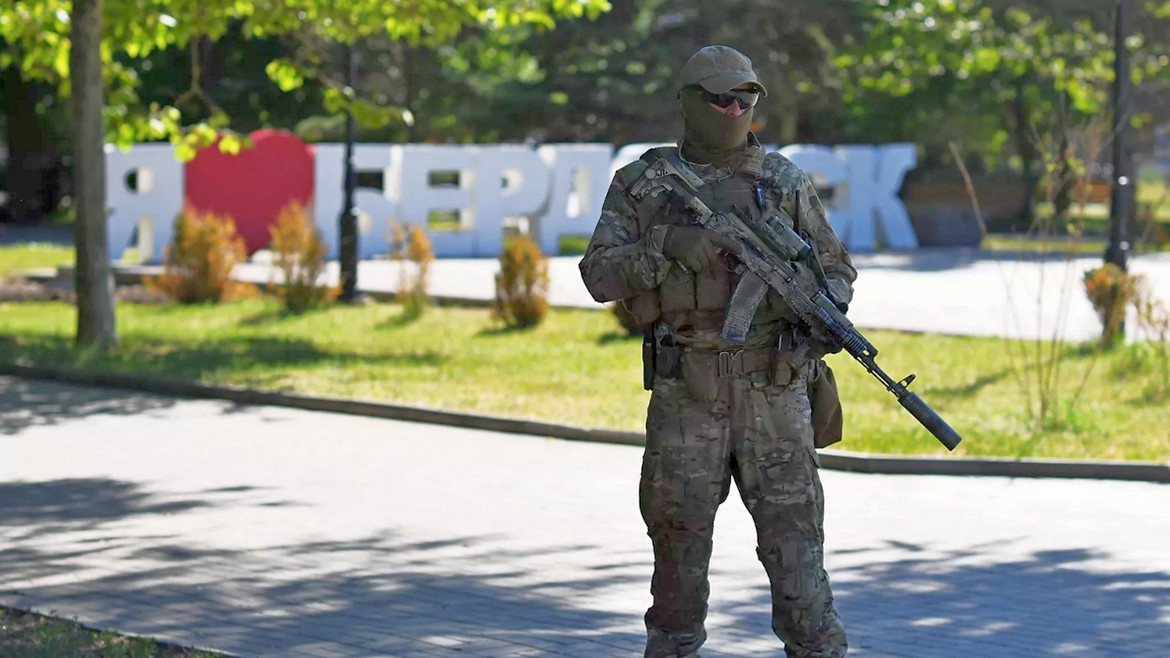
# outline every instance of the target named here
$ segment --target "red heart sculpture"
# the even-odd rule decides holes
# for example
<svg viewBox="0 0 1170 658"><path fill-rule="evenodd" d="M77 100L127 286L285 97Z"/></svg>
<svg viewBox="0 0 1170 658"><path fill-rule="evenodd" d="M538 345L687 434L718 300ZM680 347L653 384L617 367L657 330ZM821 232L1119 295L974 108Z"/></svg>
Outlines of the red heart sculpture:
<svg viewBox="0 0 1170 658"><path fill-rule="evenodd" d="M249 255L267 246L270 241L269 226L274 224L281 209L295 200L310 210L314 184L314 149L289 132L264 129L249 134L254 147L242 149L235 155L220 152L217 144L199 151L194 159L186 164L184 172L185 204L200 212L230 215L235 222L238 234L243 238Z"/></svg>

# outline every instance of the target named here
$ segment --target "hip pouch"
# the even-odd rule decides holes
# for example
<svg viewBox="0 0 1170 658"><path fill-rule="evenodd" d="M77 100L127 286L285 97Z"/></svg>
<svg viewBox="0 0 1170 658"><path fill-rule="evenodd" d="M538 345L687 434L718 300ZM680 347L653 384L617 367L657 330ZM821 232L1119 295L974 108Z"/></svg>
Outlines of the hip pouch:
<svg viewBox="0 0 1170 658"><path fill-rule="evenodd" d="M825 361L819 359L815 364L815 374L809 379L808 392L811 405L815 448L823 448L841 441L843 437L843 412L837 385L833 371Z"/></svg>

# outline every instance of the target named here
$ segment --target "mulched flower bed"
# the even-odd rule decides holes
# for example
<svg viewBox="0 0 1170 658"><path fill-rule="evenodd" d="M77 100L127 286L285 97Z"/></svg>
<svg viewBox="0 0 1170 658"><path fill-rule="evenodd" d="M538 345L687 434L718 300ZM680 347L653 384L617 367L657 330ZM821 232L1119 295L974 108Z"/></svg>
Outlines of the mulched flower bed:
<svg viewBox="0 0 1170 658"><path fill-rule="evenodd" d="M76 293L71 290L19 277L11 277L0 280L0 303L13 302L30 302L61 301L72 304L76 304ZM165 296L149 289L145 286L136 284L115 287L116 301L147 304L163 304L169 301Z"/></svg>

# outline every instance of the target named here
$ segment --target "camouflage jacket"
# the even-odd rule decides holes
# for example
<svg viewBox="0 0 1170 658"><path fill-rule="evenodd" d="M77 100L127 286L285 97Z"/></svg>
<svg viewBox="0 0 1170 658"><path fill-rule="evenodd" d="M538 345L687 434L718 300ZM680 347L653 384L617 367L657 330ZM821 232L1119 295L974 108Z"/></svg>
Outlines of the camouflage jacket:
<svg viewBox="0 0 1170 658"><path fill-rule="evenodd" d="M639 301L656 297L660 291L678 289L675 281L693 277L666 257L651 236L651 230L655 225L680 222L662 198L635 203L626 191L649 165L639 160L620 169L611 183L599 221L580 266L584 283L595 300L602 302L622 300L633 304L636 315ZM765 212L774 212L789 220L812 242L819 255L831 293L837 301L848 303L854 294L852 284L857 274L846 250L832 229L810 178L788 159L777 153L764 154L760 150L757 160L762 156L758 179L748 176L764 186L768 207ZM772 290L757 311L747 345L762 345L773 340L775 331L787 314L787 307ZM710 321L705 330L683 332L682 340L722 347ZM693 323L669 317L670 313L663 313L664 317L647 317L644 321L663 319L675 329L690 327ZM689 290L698 290L710 282L692 282ZM650 316L660 312L654 300ZM754 144L747 149L759 149Z"/></svg>

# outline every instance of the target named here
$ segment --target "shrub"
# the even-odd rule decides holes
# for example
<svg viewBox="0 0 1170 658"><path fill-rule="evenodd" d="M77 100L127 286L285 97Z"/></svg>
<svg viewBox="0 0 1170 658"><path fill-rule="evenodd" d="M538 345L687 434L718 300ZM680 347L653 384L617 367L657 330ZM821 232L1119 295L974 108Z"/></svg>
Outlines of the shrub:
<svg viewBox="0 0 1170 658"><path fill-rule="evenodd" d="M1124 337L1124 324L1127 308L1136 295L1142 277L1129 274L1112 263L1107 263L1102 266L1085 272L1084 283L1087 295L1097 313L1102 325L1102 346L1108 349L1117 345Z"/></svg>
<svg viewBox="0 0 1170 658"><path fill-rule="evenodd" d="M424 229L417 225L404 225L396 223L391 226L391 239L390 258L400 262L400 273L397 299L403 306L403 313L406 318L411 319L419 317L432 302L427 291L429 284L429 268L435 257L431 243ZM407 270L407 261L413 264L413 275Z"/></svg>
<svg viewBox="0 0 1170 658"><path fill-rule="evenodd" d="M1170 349L1167 344L1170 337L1170 307L1156 297L1151 286L1143 281L1133 302L1137 316L1137 323L1146 335L1152 352L1156 355L1159 367L1159 380L1157 386L1147 393L1152 398L1159 401L1170 398Z"/></svg>
<svg viewBox="0 0 1170 658"><path fill-rule="evenodd" d="M234 298L253 296L259 293L253 285L232 281L230 277L235 265L246 261L246 248L242 237L237 234L235 224L230 216L207 213L200 216L195 209L188 207L183 210L175 220L172 241L165 251L163 273L157 277L148 279L147 284L150 290L184 304L211 302L216 303Z"/></svg>
<svg viewBox="0 0 1170 658"><path fill-rule="evenodd" d="M526 235L517 235L508 239L500 256L500 271L496 276L496 293L493 305L493 316L503 322L506 326L524 328L539 324L547 312L549 280L547 259L541 252L538 244Z"/></svg>
<svg viewBox="0 0 1170 658"><path fill-rule="evenodd" d="M337 297L340 291L339 287L329 287L320 282L325 270L327 249L300 203L294 202L282 209L278 215L277 222L269 228L271 239L270 248L273 253L274 263L282 275L283 283L277 289L287 311L291 313L301 313L312 308L332 303Z"/></svg>

